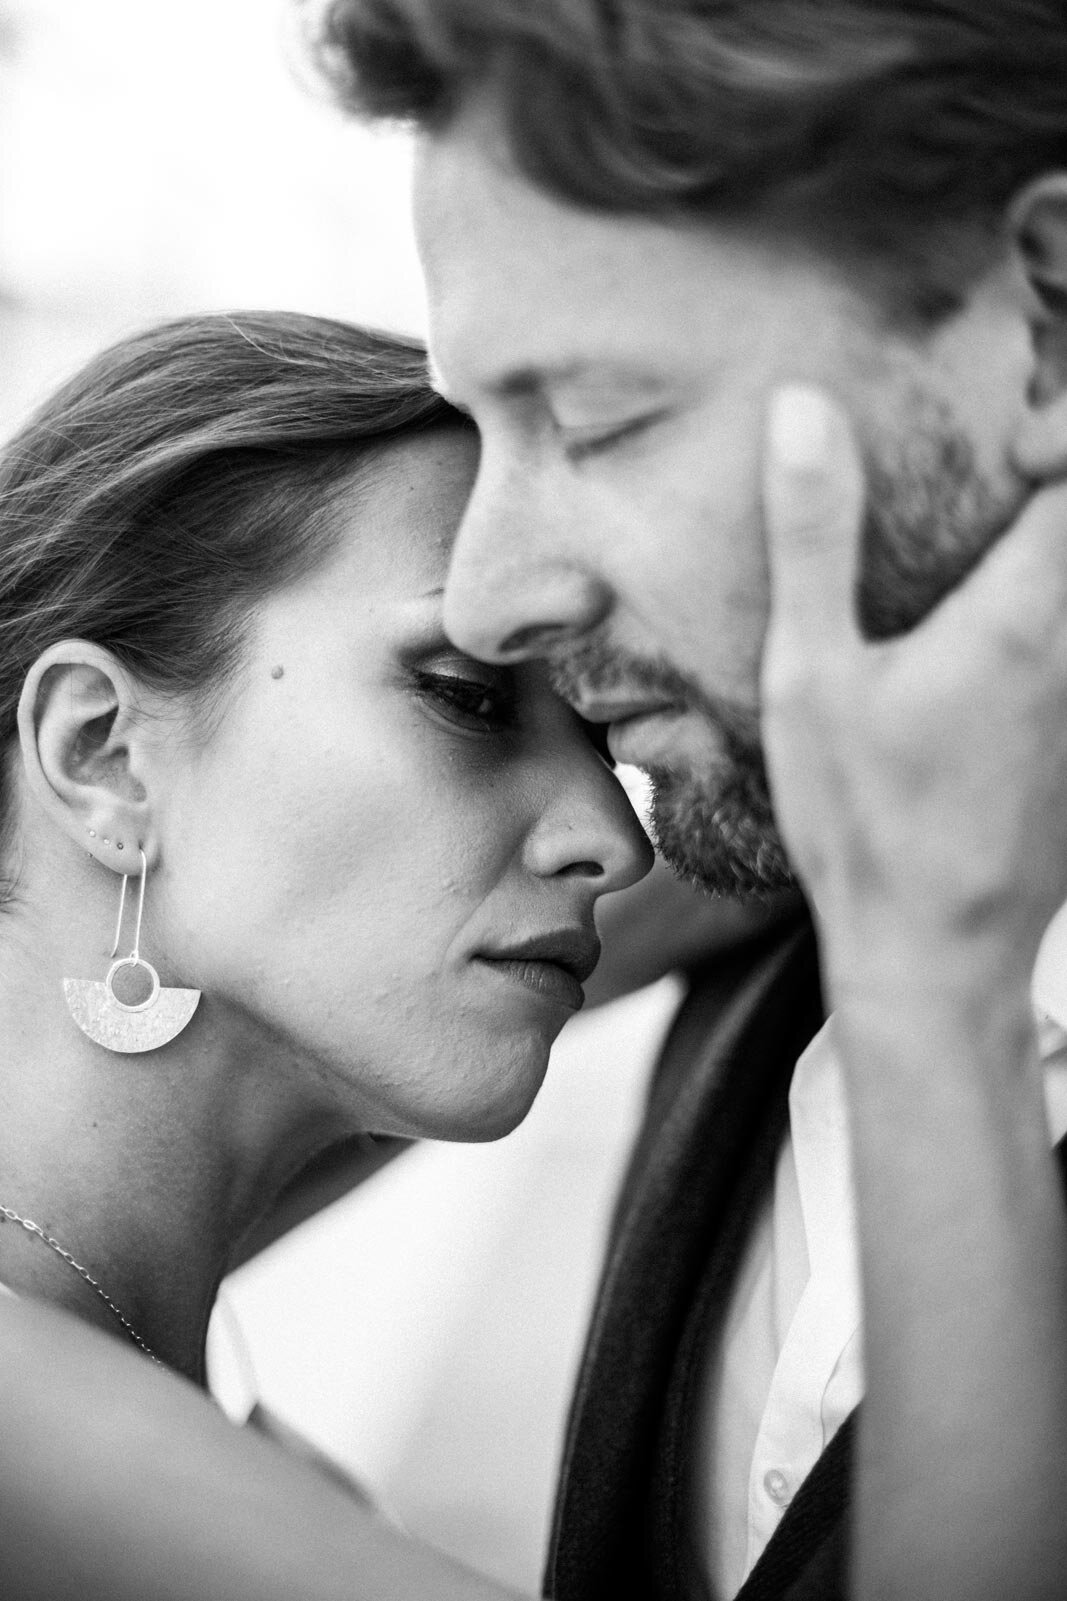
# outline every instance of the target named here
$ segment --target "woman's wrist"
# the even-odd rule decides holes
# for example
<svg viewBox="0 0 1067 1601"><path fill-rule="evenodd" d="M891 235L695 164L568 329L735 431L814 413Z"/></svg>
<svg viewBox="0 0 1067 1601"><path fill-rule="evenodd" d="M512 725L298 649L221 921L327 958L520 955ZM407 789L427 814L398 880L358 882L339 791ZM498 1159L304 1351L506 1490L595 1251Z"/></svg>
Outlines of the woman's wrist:
<svg viewBox="0 0 1067 1601"><path fill-rule="evenodd" d="M827 919L816 910L816 922L829 1009L865 1004L877 1008L916 1007L951 1010L955 1006L988 1009L992 1004L1028 1007L1031 979L1043 929L1018 917L968 917L940 911L936 906L912 902L904 906L858 906L850 916L837 911Z"/></svg>
<svg viewBox="0 0 1067 1601"><path fill-rule="evenodd" d="M980 1172L1019 1173L1047 1156L1048 1140L1042 1077L1033 1012L1027 985L995 983L976 973L963 987L918 982L914 991L886 984L876 991L858 988L847 993L835 1009L832 1027L848 1100L858 1180L880 1174L894 1188L903 1178L910 1186L957 1187L948 1174L955 1169L965 1189Z"/></svg>
<svg viewBox="0 0 1067 1601"><path fill-rule="evenodd" d="M1038 1084L1035 1024L1031 995L1033 949L988 936L934 936L927 930L896 928L891 939L884 934L844 942L830 938L823 941L822 954L827 1007L832 1013L842 1064L853 1101L859 1096L890 1106L899 1092L902 1117L909 1115L909 1097L919 1096L929 1113L939 1099L960 1109L972 1099L965 1086L971 1085L983 1096L990 1085L1014 1095Z"/></svg>

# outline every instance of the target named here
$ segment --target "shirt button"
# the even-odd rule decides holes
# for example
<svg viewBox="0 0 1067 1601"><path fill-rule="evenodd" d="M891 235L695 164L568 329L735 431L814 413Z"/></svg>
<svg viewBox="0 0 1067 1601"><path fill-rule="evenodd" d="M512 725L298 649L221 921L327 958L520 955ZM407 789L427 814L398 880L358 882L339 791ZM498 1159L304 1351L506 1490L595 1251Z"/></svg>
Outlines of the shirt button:
<svg viewBox="0 0 1067 1601"><path fill-rule="evenodd" d="M775 1468L767 1472L763 1479L763 1487L770 1498L777 1505L784 1508L789 1504L791 1497L789 1481L783 1473Z"/></svg>

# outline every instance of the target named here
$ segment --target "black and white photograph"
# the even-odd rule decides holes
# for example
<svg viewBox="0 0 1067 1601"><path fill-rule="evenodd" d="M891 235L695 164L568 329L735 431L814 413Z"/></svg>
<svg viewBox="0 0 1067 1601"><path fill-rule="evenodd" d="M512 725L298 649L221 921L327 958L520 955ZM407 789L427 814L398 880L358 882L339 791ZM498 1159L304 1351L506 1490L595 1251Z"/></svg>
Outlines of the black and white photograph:
<svg viewBox="0 0 1067 1601"><path fill-rule="evenodd" d="M1067 16L1059 0L113 0L0 0L0 1601L1067 1601Z"/></svg>

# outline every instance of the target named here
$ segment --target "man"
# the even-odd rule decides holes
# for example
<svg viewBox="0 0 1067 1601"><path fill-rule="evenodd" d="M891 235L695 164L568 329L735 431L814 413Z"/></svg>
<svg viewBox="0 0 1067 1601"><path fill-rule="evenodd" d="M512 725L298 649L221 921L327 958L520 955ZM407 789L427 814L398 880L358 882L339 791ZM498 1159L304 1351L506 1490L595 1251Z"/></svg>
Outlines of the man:
<svg viewBox="0 0 1067 1601"><path fill-rule="evenodd" d="M1026 502L1032 483L1062 472L1060 184L1061 20L1048 2L582 6L579 0L466 0L458 24L447 0L418 8L430 38L425 60L393 7L374 7L375 31L350 6L337 13L337 40L376 70L381 104L427 115L423 213L438 324L437 365L486 432L485 474L461 540L450 599L454 629L491 654L550 648L586 708L615 713L617 750L658 769L661 835L683 865L772 884L786 870L771 831L754 742L768 559L761 542L757 463L768 392L783 378L828 385L844 398L860 436L872 503L864 552L868 630L885 634L918 615L964 574L1017 506L1027 508L1010 535L925 622L874 650L850 617L853 547L862 494L848 427L816 394L791 390L772 409L771 458L785 468L766 485L775 609L762 665L762 736L787 844L817 903L837 1049L804 1060L839 1066L853 1128L864 1281L867 1379L856 1480L858 1595L1061 1595L1064 1521L1063 1210L1044 1140L1025 995L1037 929L1064 894L1062 497ZM61 1593L57 1570L77 1572L83 1595L488 1594L467 1576L444 1575L274 1456L220 1427L182 1389L146 1371L131 1415L116 1401L106 1423L85 1396L130 1388L45 1308L19 1307L2 1320L6 1522L1 1558L18 1523L19 1560L34 1565L16 1594ZM746 1154L774 1170L773 1211L740 1231L744 1208L725 1208L739 1238L714 1242L721 1281L709 1279L676 1341L637 1348L660 1318L662 1274L641 1283L631 1348L642 1397L652 1394L644 1359L661 1363L668 1407L642 1466L657 1475L652 1508L618 1471L632 1426L626 1361L586 1369L576 1406L557 1564L594 1594L680 1594L716 1579L720 1554L685 1494L730 1513L729 1483L703 1483L701 1430L728 1463L751 1422L796 1421L789 1397L748 1396L719 1382L716 1363L739 1360L743 1379L748 1339L714 1340L710 1312L727 1305L733 1334L755 1300L773 1339L761 1338L754 1390L779 1331L795 1353L796 1283L781 1286L784 1331L760 1273L769 1260L795 1272L804 1254L752 1254L799 1180L800 1130L769 1159L764 1097L781 1104L763 1059L815 1025L802 935L767 949L723 1025L734 1032L727 1115L747 1083ZM833 1595L840 1585L844 1423L800 1490L768 1470L751 1485L757 1544L777 1496L792 1501L745 1583L748 1594ZM610 1263L700 1231L675 1167L664 1207L658 1157L695 1125L713 1136L714 1078L689 1097L685 1030L676 1037ZM846 1339L816 1402L814 1431L828 1433L848 1404L858 1365ZM574 370L578 334L613 341L647 335L621 361ZM840 1170L834 1072L814 1075L831 1164ZM592 1354L620 1329L616 1291L633 1289L627 1273L606 1284ZM835 1291L846 1252L819 1184L831 1272L808 1278ZM606 1478L626 1492L581 1529L593 1495L597 1446ZM650 1510L656 1562L679 1558L679 1574L649 1568L643 1536ZM495 94L517 81L509 138ZM508 384L477 371L511 349ZM817 1303L808 1323L822 1360L826 1322ZM51 1515L70 1506L68 1542L57 1545ZM561 205L552 184L600 212ZM521 151L537 183L509 171Z"/></svg>
<svg viewBox="0 0 1067 1601"><path fill-rule="evenodd" d="M483 461L449 577L445 620L458 643L487 659L544 656L583 715L608 723L611 752L653 775L658 843L676 867L715 888L778 889L795 865L814 904L833 1030L803 1050L816 1023L802 948L779 943L748 978L749 1012L720 996L728 1040L694 1089L683 1068L698 1029L681 1030L624 1198L568 1437L549 1582L559 1596L839 1595L845 1584L845 1505L854 1487L854 1593L880 1596L1062 1596L1067 1561L1067 1220L1045 1121L1028 986L1041 935L1067 891L1067 838L1061 822L1067 704L1062 490L1030 498L1067 469L1067 27L1054 0L625 0L333 0L325 49L358 107L422 127L417 213L441 388L479 422ZM767 433L787 471L761 497L760 458ZM792 1053L789 1107L764 1058ZM862 1263L862 1351L850 1214L855 1203ZM854 1463L849 1413L866 1386ZM725 1189L715 1176L732 1148L743 1150ZM779 535L767 550L763 502Z"/></svg>

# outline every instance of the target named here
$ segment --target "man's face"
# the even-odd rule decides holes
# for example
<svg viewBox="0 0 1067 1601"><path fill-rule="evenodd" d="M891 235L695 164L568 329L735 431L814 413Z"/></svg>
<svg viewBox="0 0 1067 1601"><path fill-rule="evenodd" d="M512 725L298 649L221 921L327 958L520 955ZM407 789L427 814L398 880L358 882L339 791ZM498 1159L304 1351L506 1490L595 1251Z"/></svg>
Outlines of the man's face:
<svg viewBox="0 0 1067 1601"><path fill-rule="evenodd" d="M919 618L1005 525L1024 490L1007 461L1005 397L1025 387L1026 347L1010 316L991 311L979 336L966 316L923 341L891 335L859 290L808 251L729 226L681 225L572 209L514 175L490 114L478 110L463 117L422 148L415 212L429 291L432 357L443 391L474 415L483 437L478 479L458 537L446 594L445 625L458 644L481 658L549 657L561 688L585 716L611 723L608 742L616 759L644 767L654 779L656 833L667 857L714 888L778 887L789 873L773 824L758 743L758 667L770 603L759 490L765 409L771 389L786 379L819 383L849 408L867 459L870 495L861 604L878 630L894 632Z"/></svg>

